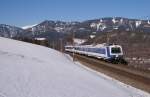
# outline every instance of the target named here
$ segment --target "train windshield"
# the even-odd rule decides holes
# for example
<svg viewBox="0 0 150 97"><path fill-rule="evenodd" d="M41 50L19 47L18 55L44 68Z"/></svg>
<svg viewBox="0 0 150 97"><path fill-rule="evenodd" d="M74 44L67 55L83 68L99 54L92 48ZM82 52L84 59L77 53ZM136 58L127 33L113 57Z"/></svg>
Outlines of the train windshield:
<svg viewBox="0 0 150 97"><path fill-rule="evenodd" d="M118 47L114 47L112 48L111 49L111 53L116 53L114 54L118 53L121 53L121 49Z"/></svg>

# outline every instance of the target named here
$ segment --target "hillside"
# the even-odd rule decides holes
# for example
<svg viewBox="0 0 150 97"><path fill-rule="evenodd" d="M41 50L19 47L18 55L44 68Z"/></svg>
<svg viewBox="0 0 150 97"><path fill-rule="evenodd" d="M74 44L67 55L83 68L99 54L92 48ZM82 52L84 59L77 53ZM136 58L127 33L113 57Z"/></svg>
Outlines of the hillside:
<svg viewBox="0 0 150 97"><path fill-rule="evenodd" d="M70 22L64 21L60 21L46 20L34 25L22 27L22 28L12 26L4 24L1 24L0 27L0 36L5 37L11 37L9 38L17 37L21 37L19 38L25 37L32 38L39 37L43 37L48 39L55 38L50 41L56 40L54 39L58 38L65 38L62 36L70 36L71 38L71 34L74 33L76 38L80 38L85 39L89 38L90 36L93 32L97 33L106 32L110 32L115 29L123 31L129 31L140 32L138 31L145 32L150 32L150 21L148 20L133 19L121 17L105 17L103 18L87 20L81 22L75 21ZM55 33L56 35L53 34ZM57 37L60 36L62 37Z"/></svg>
<svg viewBox="0 0 150 97"><path fill-rule="evenodd" d="M112 80L112 79L107 77L102 74L98 74L88 70L84 68L78 63L73 63L71 59L65 55L52 49L40 46L22 42L14 40L3 38L0 37L0 77L1 78L0 83L0 96L3 97L149 97L150 95L150 94L146 93L142 91L120 83L120 82Z"/></svg>
<svg viewBox="0 0 150 97"><path fill-rule="evenodd" d="M149 43L150 37L150 20L130 19L131 18L117 17L106 17L102 18L96 19L81 21L83 22L74 21L70 22L64 21L60 21L46 20L38 24L21 28L3 24L0 25L0 36L3 37L11 38L19 40L26 40L30 39L31 41L36 38L43 38L47 39L47 46L52 47L50 48L60 49L61 42L64 45L73 43L73 36L75 39L84 40L89 40L84 44L102 43L106 42L107 38L106 37L106 33L109 33L109 43L115 43L119 44L123 46L124 50L125 57L131 59L133 58L142 60L140 63L146 62L146 69L148 64L150 64L150 47Z"/></svg>

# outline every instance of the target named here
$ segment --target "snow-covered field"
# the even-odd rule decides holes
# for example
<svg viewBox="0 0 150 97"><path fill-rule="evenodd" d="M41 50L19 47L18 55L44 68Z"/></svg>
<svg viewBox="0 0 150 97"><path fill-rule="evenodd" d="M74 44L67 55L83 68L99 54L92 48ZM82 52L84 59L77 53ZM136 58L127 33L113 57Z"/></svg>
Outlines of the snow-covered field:
<svg viewBox="0 0 150 97"><path fill-rule="evenodd" d="M49 48L44 47L27 43L17 41L0 37L0 97L150 97L150 94L147 93L142 91L120 83L102 74L98 73L97 73L82 66L82 64L72 62L71 58L61 53L56 51Z"/></svg>

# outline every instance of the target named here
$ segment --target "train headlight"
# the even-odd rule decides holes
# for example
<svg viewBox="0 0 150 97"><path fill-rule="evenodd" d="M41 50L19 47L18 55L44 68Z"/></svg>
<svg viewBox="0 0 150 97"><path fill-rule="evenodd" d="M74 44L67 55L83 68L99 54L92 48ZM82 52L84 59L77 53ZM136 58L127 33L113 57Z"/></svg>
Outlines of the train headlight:
<svg viewBox="0 0 150 97"><path fill-rule="evenodd" d="M117 59L119 56L120 55L116 55Z"/></svg>

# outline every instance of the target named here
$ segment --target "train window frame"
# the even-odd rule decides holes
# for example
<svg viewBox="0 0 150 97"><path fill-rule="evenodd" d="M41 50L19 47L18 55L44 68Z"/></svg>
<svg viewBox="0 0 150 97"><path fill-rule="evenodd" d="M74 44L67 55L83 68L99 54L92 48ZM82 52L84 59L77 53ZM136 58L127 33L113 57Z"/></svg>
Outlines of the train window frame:
<svg viewBox="0 0 150 97"><path fill-rule="evenodd" d="M120 47L111 47L110 52L111 50L111 54L118 54L122 53L122 51Z"/></svg>
<svg viewBox="0 0 150 97"><path fill-rule="evenodd" d="M109 51L110 55L123 55L123 51L121 46L117 45L111 45L113 46L109 46ZM114 47L119 47L121 51L120 53L112 53L111 48L113 48Z"/></svg>
<svg viewBox="0 0 150 97"><path fill-rule="evenodd" d="M120 54L121 52L121 48L119 47L111 47L111 53L114 54Z"/></svg>

